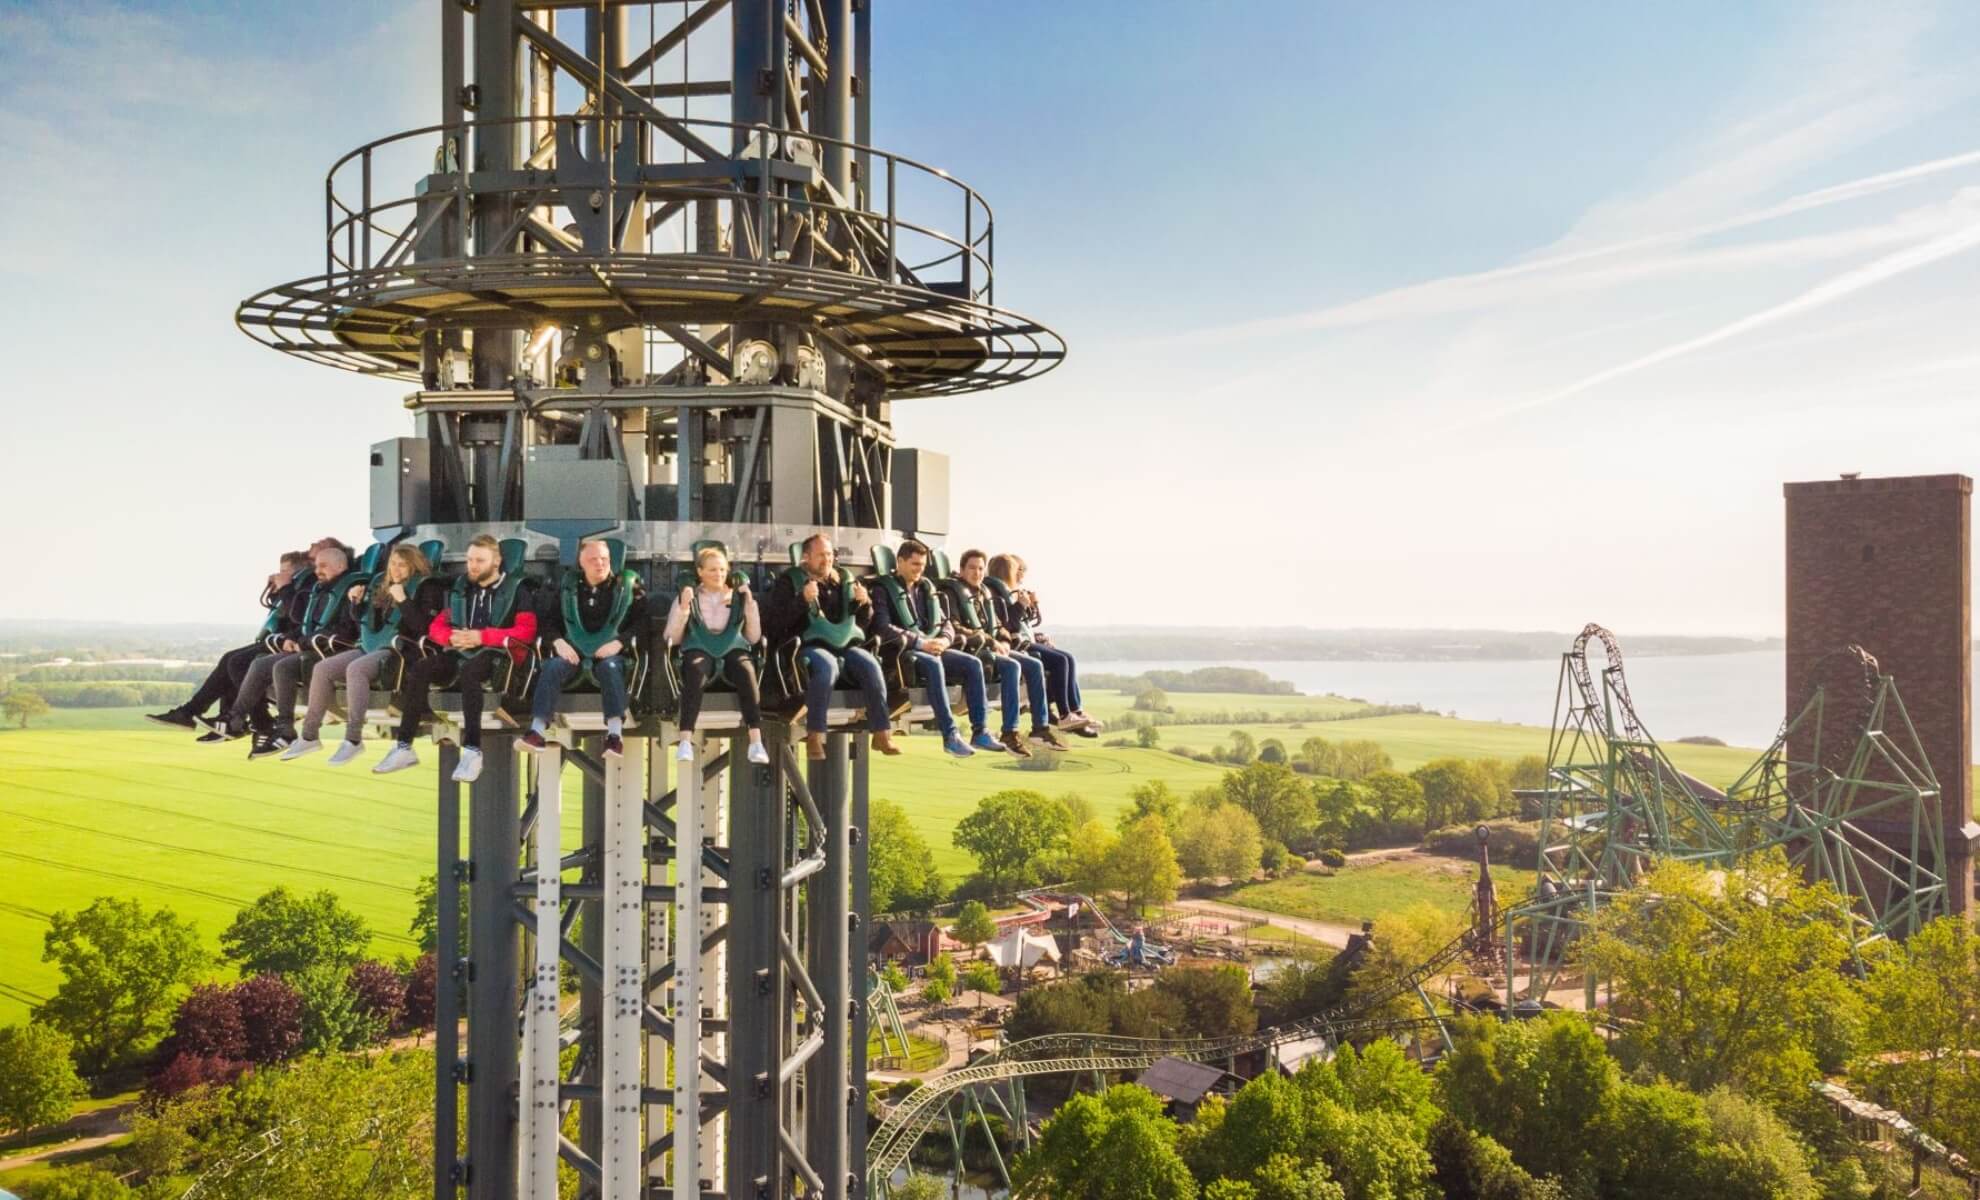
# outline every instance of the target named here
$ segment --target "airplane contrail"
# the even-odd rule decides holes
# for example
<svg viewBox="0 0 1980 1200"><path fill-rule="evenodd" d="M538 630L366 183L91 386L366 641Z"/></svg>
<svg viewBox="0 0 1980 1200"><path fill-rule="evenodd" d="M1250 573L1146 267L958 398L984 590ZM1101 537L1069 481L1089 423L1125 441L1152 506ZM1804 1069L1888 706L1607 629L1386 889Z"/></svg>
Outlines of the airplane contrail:
<svg viewBox="0 0 1980 1200"><path fill-rule="evenodd" d="M1430 306L1433 312L1463 306L1462 296L1487 285L1639 250L1689 241L1880 193L1939 173L1980 164L1980 150L1973 150L1864 177L1801 194L1751 212L1712 223L1600 245L1471 274L1446 276L1307 312L1191 331L1166 339L1166 345L1215 343L1294 330L1365 324L1395 316L1415 315L1410 302L1453 292L1443 303Z"/></svg>
<svg viewBox="0 0 1980 1200"><path fill-rule="evenodd" d="M1702 335L1673 344L1587 376L1553 392L1503 408L1478 419L1457 424L1450 431L1461 431L1558 402L1622 377L1754 330L1823 306L1868 287L1980 246L1980 221L1916 244L1830 278L1790 299L1731 322Z"/></svg>

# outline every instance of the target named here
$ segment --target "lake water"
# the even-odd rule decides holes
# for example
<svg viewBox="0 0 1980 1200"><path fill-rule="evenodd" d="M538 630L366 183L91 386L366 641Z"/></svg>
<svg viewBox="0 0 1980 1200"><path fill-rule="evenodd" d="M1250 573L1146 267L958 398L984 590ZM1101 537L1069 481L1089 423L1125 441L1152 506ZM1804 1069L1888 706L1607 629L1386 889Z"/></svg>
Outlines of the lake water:
<svg viewBox="0 0 1980 1200"><path fill-rule="evenodd" d="M1303 694L1333 693L1374 703L1411 704L1469 719L1548 726L1553 718L1560 659L1503 661L1082 661L1082 671L1136 674L1149 670L1187 670L1208 666L1249 667L1293 684ZM1630 691L1647 729L1662 741L1707 734L1737 746L1760 748L1769 745L1785 715L1785 652L1777 650L1715 655L1642 657L1626 661Z"/></svg>

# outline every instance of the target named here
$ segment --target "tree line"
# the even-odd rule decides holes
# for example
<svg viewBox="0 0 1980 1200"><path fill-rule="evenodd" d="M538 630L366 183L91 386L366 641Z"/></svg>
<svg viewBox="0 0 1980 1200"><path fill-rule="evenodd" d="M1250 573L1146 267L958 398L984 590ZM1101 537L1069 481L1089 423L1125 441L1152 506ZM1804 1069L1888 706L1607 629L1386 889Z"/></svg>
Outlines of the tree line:
<svg viewBox="0 0 1980 1200"><path fill-rule="evenodd" d="M977 873L953 886L936 868L932 851L898 805L883 799L873 803L870 824L870 870L874 912L924 912L951 899L1003 896L1046 883L1069 882L1090 894L1117 894L1132 909L1173 899L1183 880L1248 880L1258 873L1296 869L1315 856L1338 866L1345 852L1380 845L1416 844L1437 828L1488 821L1518 812L1515 789L1540 786L1545 764L1537 755L1518 760L1439 758L1403 775L1375 742L1335 742L1308 737L1297 753L1304 772L1267 746L1240 744L1244 765L1185 797L1158 780L1138 786L1111 827L1076 792L1050 796L1031 789L1007 789L983 798L956 826L953 843L976 859Z"/></svg>
<svg viewBox="0 0 1980 1200"><path fill-rule="evenodd" d="M1083 1200L1128 1196L1159 1200L1433 1200L1438 1197L1550 1200L1707 1196L1728 1200L1880 1200L1965 1192L1945 1177L1916 1192L1908 1162L1878 1146L1862 1144L1812 1084L1842 1076L1858 1094L1896 1110L1956 1153L1980 1154L1980 935L1954 916L1931 923L1905 941L1852 949L1849 919L1832 888L1810 885L1776 853L1718 873L1678 863L1661 867L1598 919L1577 954L1618 996L1606 1014L1551 1012L1532 1020L1454 1019L1454 1046L1427 1076L1389 1040L1308 1062L1290 1077L1268 1070L1227 1098L1209 1098L1187 1122L1166 1116L1157 1097L1131 1085L1069 1099L1016 1164L1014 1197ZM1123 1003L1108 984L1078 980L1032 991L1018 1002L1025 1032L1196 1032L1146 1015L1156 1002ZM1314 964L1306 983L1331 984L1330 1005L1355 984L1332 964ZM1393 969L1365 958L1356 975Z"/></svg>

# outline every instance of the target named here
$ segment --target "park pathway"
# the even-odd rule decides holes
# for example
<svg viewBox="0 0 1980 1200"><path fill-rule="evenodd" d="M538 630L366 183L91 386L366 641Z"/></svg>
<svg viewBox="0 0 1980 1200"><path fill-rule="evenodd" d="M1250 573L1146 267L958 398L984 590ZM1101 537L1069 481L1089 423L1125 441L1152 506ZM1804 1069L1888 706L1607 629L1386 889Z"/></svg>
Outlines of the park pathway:
<svg viewBox="0 0 1980 1200"><path fill-rule="evenodd" d="M1211 900L1186 898L1175 901L1172 906L1209 915L1259 921L1291 931L1337 949L1346 947L1350 934L1358 932L1358 926L1322 922Z"/></svg>

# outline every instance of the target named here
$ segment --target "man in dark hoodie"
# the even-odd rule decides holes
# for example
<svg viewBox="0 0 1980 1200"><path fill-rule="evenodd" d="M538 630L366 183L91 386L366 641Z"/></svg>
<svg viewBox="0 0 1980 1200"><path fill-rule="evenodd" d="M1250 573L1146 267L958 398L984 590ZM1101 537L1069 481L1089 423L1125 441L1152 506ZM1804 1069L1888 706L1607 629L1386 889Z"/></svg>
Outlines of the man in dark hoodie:
<svg viewBox="0 0 1980 1200"><path fill-rule="evenodd" d="M356 581L351 550L333 539L324 539L312 547L313 578L293 595L270 639L272 652L252 660L227 718L227 734L232 737L250 729L254 735L249 754L251 760L281 753L295 737L293 721L296 690L300 679L302 651L313 635L336 632L340 624L348 625L344 635L355 638L355 613L344 597L347 587ZM270 713L269 700L274 700L275 714Z"/></svg>
<svg viewBox="0 0 1980 1200"><path fill-rule="evenodd" d="M306 569L310 559L309 551L291 551L282 553L277 571L266 578L260 602L268 615L254 641L222 654L198 689L185 702L163 712L146 714L146 719L162 725L188 729L207 729L198 740L206 744L227 739L216 730L233 702L251 661L270 652L265 639L274 632L283 611L304 579L314 581ZM217 704L220 718L208 720L204 714Z"/></svg>

